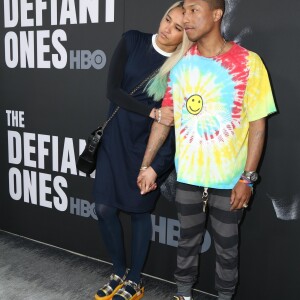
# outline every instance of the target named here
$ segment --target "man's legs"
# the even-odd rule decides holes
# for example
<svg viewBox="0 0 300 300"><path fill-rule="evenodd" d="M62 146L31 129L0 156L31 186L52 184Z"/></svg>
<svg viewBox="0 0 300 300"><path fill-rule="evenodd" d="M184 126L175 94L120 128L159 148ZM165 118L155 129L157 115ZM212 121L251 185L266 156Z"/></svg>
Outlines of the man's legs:
<svg viewBox="0 0 300 300"><path fill-rule="evenodd" d="M203 213L202 194L199 188L179 183L177 187L176 194L176 205L178 214L178 218L180 222L180 235L177 252L177 268L175 272L175 279L177 284L178 292L177 294L188 297L191 296L191 289L197 278L200 246L202 241L205 224L206 215Z"/></svg>
<svg viewBox="0 0 300 300"><path fill-rule="evenodd" d="M238 279L238 254L239 232L239 223L243 214L243 210L230 211L230 196L210 195L208 200L209 208L209 212L212 228L212 235L213 235L216 253L216 262L215 287L219 294L219 299L224 300L230 300L235 291L235 289Z"/></svg>

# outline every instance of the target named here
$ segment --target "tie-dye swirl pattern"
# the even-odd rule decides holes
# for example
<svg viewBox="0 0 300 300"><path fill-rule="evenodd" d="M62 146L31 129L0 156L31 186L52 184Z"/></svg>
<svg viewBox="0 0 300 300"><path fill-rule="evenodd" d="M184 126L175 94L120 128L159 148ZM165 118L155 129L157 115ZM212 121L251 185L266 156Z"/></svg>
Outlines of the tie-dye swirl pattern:
<svg viewBox="0 0 300 300"><path fill-rule="evenodd" d="M216 58L205 58L199 54L197 46L193 46L187 54L172 70L169 77L168 88L164 99L163 106L174 105L176 140L176 151L175 162L177 170L178 181L194 185L225 189L231 189L235 185L244 169L247 155L247 142L249 122L266 116L276 110L273 99L268 77L260 58L255 54L233 43L230 51Z"/></svg>

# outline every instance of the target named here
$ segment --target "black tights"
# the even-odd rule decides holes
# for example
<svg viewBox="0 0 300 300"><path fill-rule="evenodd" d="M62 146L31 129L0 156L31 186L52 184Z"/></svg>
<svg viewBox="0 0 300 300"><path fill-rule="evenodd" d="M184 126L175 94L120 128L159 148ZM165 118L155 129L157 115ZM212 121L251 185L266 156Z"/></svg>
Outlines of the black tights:
<svg viewBox="0 0 300 300"><path fill-rule="evenodd" d="M113 207L101 204L96 204L96 212L103 240L112 260L114 273L121 277L124 275L126 268L126 259L123 236L123 229L118 214L119 214L119 210ZM132 240L131 241L131 264L130 271L127 277L127 279L131 280L137 283L140 282L140 275L146 258L152 231L151 217L149 212L145 213L130 213L131 219Z"/></svg>

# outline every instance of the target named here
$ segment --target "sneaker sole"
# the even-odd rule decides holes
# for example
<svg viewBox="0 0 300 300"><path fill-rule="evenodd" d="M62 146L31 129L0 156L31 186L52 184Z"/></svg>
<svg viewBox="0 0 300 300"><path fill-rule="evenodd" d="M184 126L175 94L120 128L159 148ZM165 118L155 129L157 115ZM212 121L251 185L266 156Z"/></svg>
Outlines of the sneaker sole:
<svg viewBox="0 0 300 300"><path fill-rule="evenodd" d="M144 297L144 287L142 287L140 293L138 295L136 294L129 300L138 300Z"/></svg>

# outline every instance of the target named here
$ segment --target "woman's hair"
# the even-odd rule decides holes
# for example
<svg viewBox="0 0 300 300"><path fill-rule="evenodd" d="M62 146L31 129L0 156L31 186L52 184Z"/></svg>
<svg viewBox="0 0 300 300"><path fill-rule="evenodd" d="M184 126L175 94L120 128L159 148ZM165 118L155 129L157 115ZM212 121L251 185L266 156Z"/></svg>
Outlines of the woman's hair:
<svg viewBox="0 0 300 300"><path fill-rule="evenodd" d="M178 1L176 2L168 8L164 15L162 19L165 19L172 9L173 10L175 8L179 7L183 7L184 1Z"/></svg>
<svg viewBox="0 0 300 300"><path fill-rule="evenodd" d="M184 30L183 37L183 42L178 45L176 49L172 54L165 62L161 67L159 73L151 80L147 86L147 91L148 95L152 97L156 101L160 101L163 97L165 93L167 86L167 81L168 75L170 71L185 54L190 47L194 44L189 40ZM183 1L179 1L175 3L168 9L163 18L167 16L172 9L183 6Z"/></svg>

